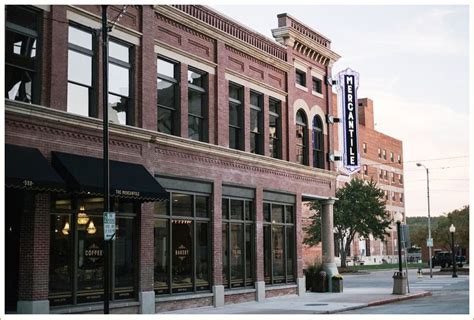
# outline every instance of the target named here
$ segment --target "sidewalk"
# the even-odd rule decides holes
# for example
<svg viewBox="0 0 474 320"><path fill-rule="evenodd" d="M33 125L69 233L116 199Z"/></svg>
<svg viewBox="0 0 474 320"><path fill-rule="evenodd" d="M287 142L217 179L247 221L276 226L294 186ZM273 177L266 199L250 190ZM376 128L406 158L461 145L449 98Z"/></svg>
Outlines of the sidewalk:
<svg viewBox="0 0 474 320"><path fill-rule="evenodd" d="M416 291L406 295L392 295L392 288L382 287L384 288L345 288L343 293L312 293L308 292L304 295L300 297L295 295L284 296L267 299L262 302L254 302L256 301L227 305L217 308L211 307L205 307L165 312L167 314L326 314L335 313L388 303L431 295L429 291Z"/></svg>

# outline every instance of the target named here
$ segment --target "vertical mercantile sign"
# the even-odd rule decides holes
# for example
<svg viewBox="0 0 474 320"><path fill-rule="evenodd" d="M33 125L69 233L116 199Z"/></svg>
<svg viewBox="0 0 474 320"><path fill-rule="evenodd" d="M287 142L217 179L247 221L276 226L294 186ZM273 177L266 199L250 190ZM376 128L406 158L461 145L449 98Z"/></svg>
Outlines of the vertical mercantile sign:
<svg viewBox="0 0 474 320"><path fill-rule="evenodd" d="M360 170L360 156L358 148L358 112L357 91L359 84L359 74L355 71L349 68L338 73L338 93L340 96L342 115L343 129L343 166L350 174Z"/></svg>

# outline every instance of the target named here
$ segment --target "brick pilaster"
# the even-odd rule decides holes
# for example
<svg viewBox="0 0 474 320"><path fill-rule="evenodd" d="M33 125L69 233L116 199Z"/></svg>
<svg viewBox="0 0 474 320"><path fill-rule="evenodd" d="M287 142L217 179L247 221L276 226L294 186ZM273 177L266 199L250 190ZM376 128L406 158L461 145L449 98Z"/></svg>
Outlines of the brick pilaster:
<svg viewBox="0 0 474 320"><path fill-rule="evenodd" d="M263 213L263 188L260 186L256 188L255 198L256 208L256 218L255 222L256 226L255 239L255 251L256 249L255 259L256 281L264 281L264 237L263 222L264 218Z"/></svg>
<svg viewBox="0 0 474 320"><path fill-rule="evenodd" d="M67 86L68 76L67 72L68 68L68 27L66 13L66 6L53 5L51 8L51 23L50 52L49 58L50 76L50 96L49 100L51 108L67 111Z"/></svg>
<svg viewBox="0 0 474 320"><path fill-rule="evenodd" d="M302 201L302 194L297 192L296 197L296 205L295 209L296 217L295 223L296 233L296 259L297 277L299 278L303 277L303 242L304 234L303 229L302 206L303 206Z"/></svg>
<svg viewBox="0 0 474 320"><path fill-rule="evenodd" d="M212 258L212 285L223 285L222 264L222 180L216 179L213 185L213 192L211 205L212 207L211 232Z"/></svg>
<svg viewBox="0 0 474 320"><path fill-rule="evenodd" d="M40 193L36 194L31 193L27 193L25 200L25 205L21 221L20 232L20 253L19 276L18 301L48 300L49 270L50 224L50 203L49 194Z"/></svg>
<svg viewBox="0 0 474 320"><path fill-rule="evenodd" d="M180 85L179 89L180 95L180 109L178 117L180 117L180 127L179 134L181 137L188 138L188 109L189 111L188 104L188 84L187 79L188 65L181 63L180 66Z"/></svg>
<svg viewBox="0 0 474 320"><path fill-rule="evenodd" d="M146 202L141 204L141 212L139 220L140 231L139 238L139 258L138 256L139 264L139 292L153 291L154 282L154 229L153 206L153 202Z"/></svg>

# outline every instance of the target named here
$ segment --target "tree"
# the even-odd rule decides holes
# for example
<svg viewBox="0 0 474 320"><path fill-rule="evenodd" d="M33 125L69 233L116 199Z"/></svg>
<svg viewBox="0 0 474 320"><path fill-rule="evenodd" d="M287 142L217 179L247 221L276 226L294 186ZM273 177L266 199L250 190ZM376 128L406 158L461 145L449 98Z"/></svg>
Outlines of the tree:
<svg viewBox="0 0 474 320"><path fill-rule="evenodd" d="M365 237L369 237L370 233L376 239L384 240L385 236L388 235L387 229L390 225L391 221L385 209L384 192L372 181L369 182L357 178L353 179L343 187L337 190L336 195L338 199L334 205L334 224L335 240L340 249L341 259L341 267L346 267L346 258L349 252L351 244L356 234ZM321 207L319 203L315 201L309 206L316 212L311 218L312 220L311 225L305 228L306 236L303 243L313 247L321 242Z"/></svg>
<svg viewBox="0 0 474 320"><path fill-rule="evenodd" d="M451 235L449 231L449 228L452 223L456 227L455 238L455 244L462 248L467 248L469 245L469 206L465 206L461 209L458 209L448 213L438 218L439 220L437 225L433 232L433 238L435 243L435 247L444 249L449 251L453 250L451 243Z"/></svg>

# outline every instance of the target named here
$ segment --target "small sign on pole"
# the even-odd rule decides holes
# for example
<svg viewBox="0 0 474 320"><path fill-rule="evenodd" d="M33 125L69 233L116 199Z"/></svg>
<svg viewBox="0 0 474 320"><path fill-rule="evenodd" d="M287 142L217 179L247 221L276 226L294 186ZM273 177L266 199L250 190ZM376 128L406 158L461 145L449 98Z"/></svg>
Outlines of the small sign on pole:
<svg viewBox="0 0 474 320"><path fill-rule="evenodd" d="M103 216L104 228L104 239L105 241L114 240L115 236L115 232L116 228L115 223L115 212L104 212Z"/></svg>
<svg viewBox="0 0 474 320"><path fill-rule="evenodd" d="M428 238L427 241L427 247L433 247L433 238Z"/></svg>

